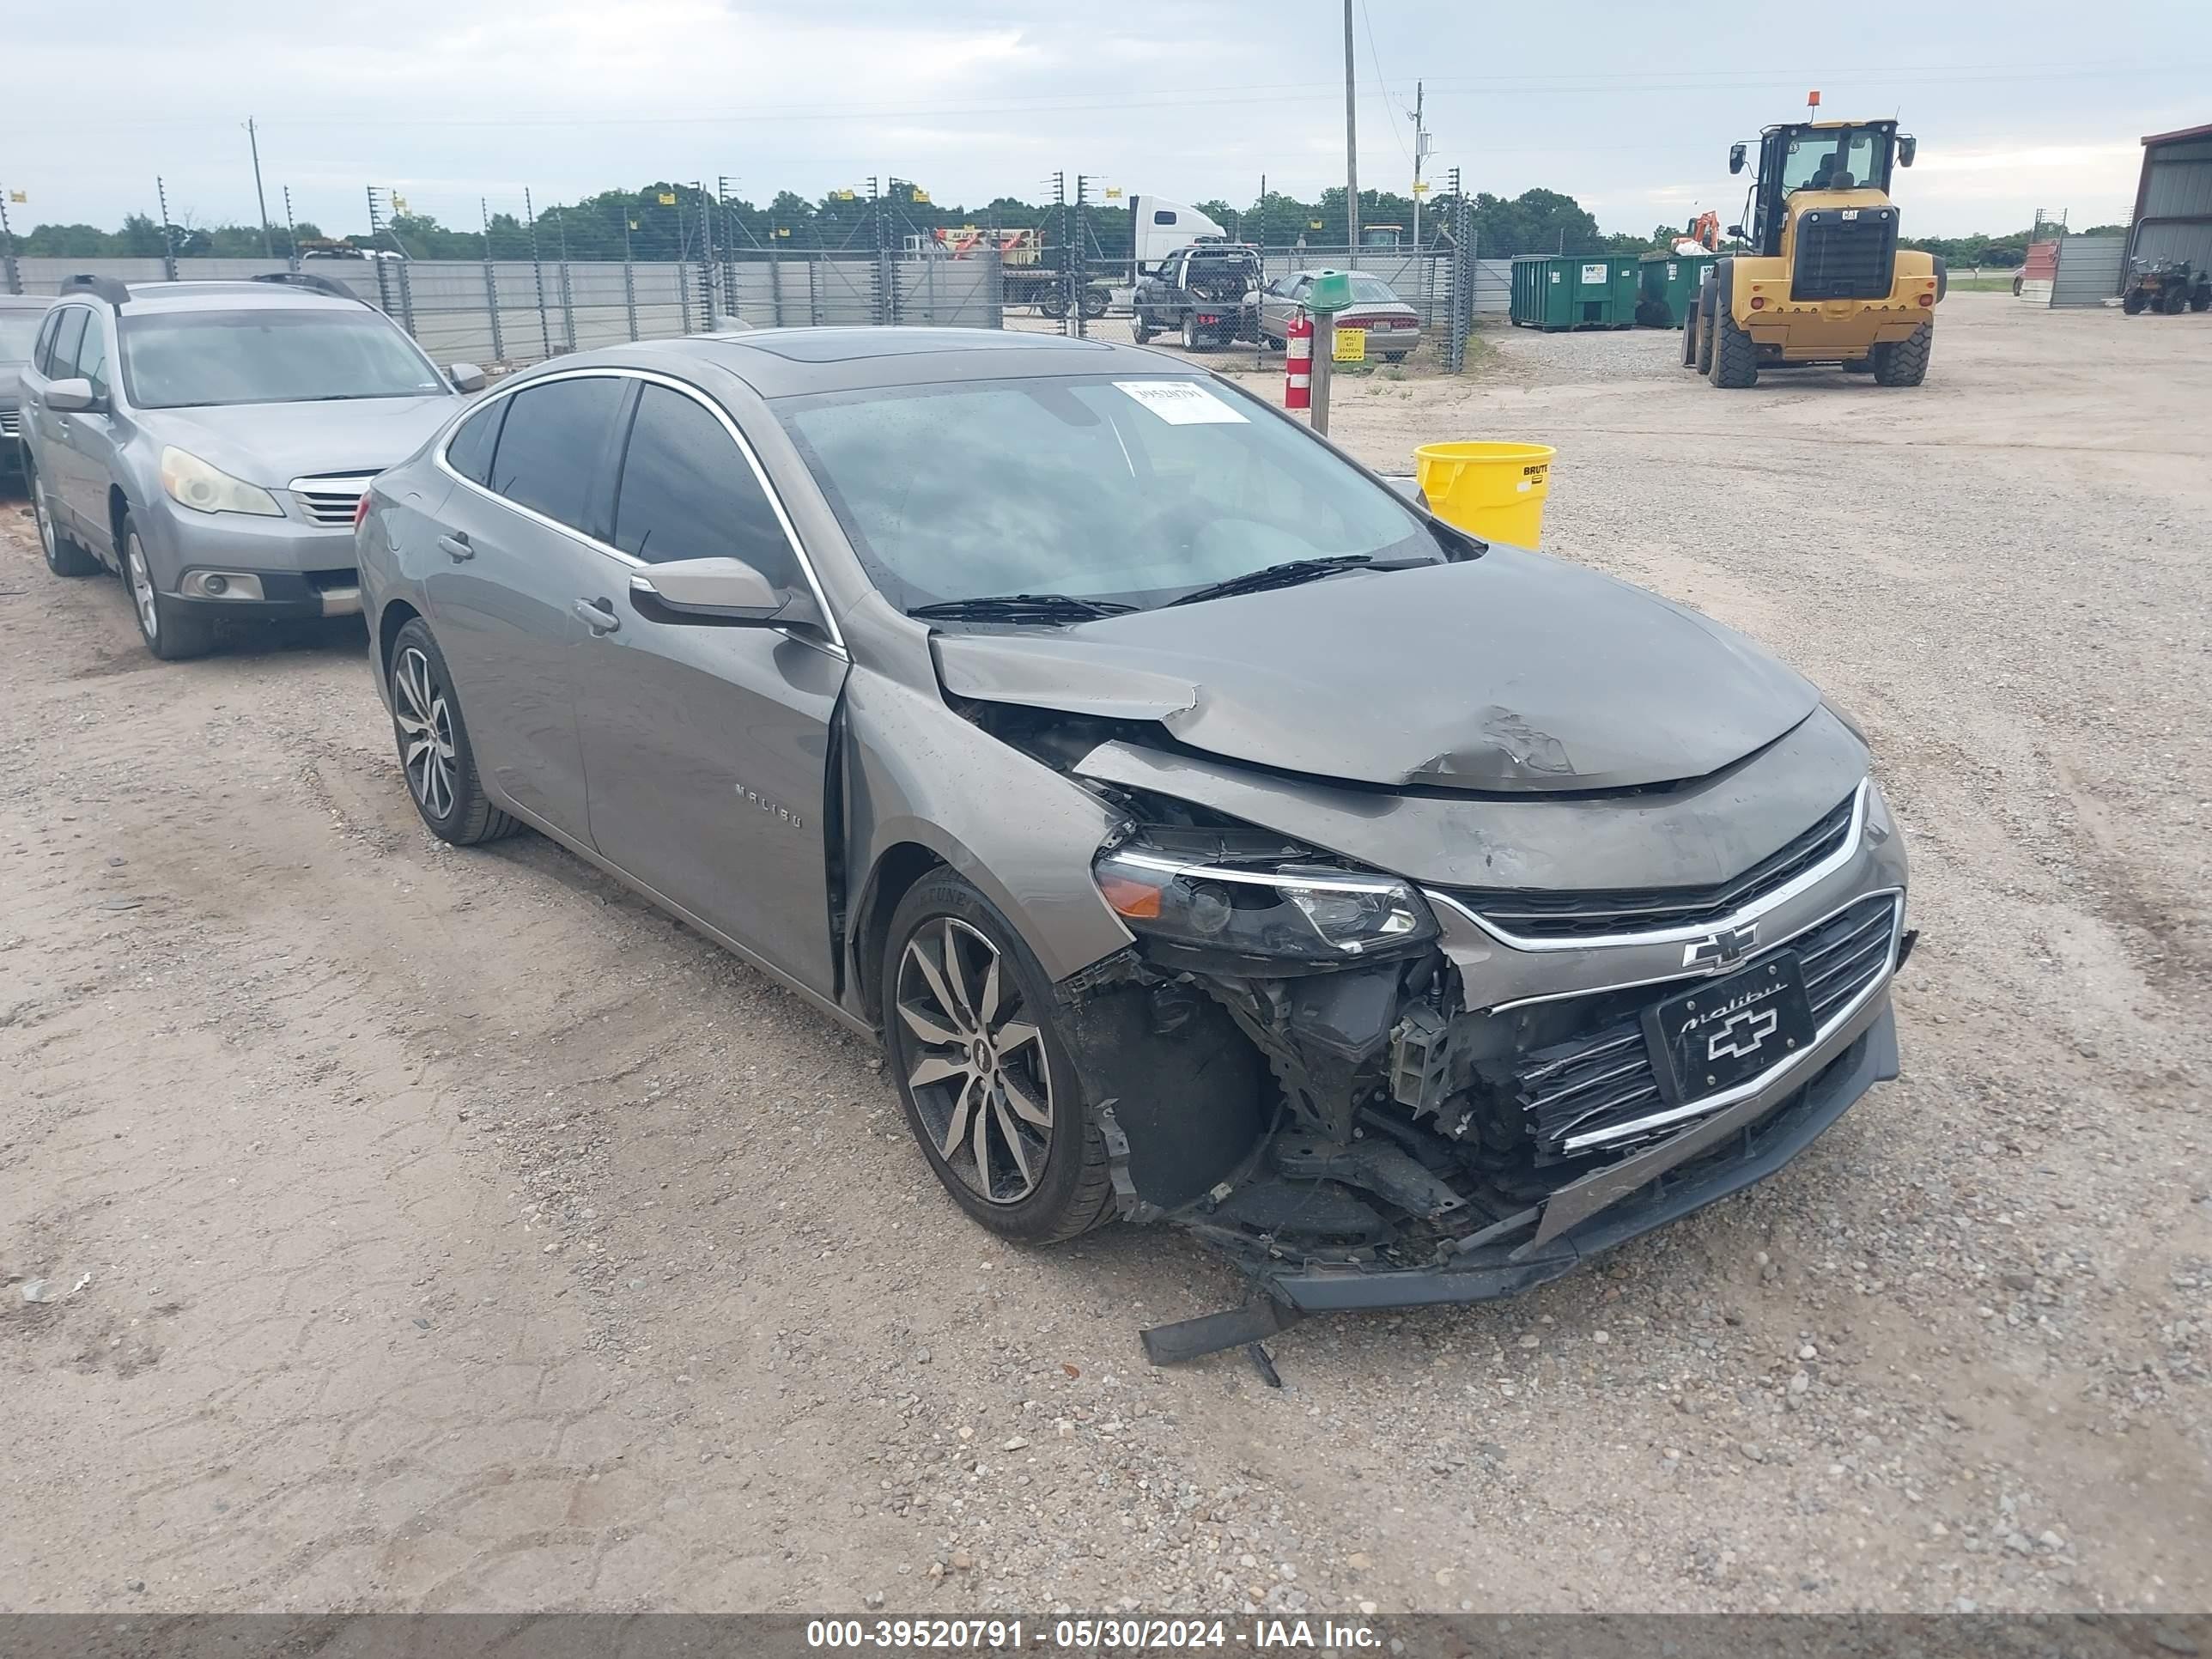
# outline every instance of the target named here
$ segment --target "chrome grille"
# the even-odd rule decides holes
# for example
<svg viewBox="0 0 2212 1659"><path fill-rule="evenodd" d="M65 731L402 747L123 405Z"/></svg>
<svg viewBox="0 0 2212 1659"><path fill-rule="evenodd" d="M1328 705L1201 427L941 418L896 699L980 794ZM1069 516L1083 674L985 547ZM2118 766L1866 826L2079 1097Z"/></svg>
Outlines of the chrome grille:
<svg viewBox="0 0 2212 1659"><path fill-rule="evenodd" d="M1855 792L1794 840L1729 881L1699 887L1542 892L1504 890L1457 890L1449 895L1506 936L1569 941L1719 923L1744 906L1768 895L1835 853L1844 843L1856 817L1858 796Z"/></svg>
<svg viewBox="0 0 2212 1659"><path fill-rule="evenodd" d="M1639 1009L1593 1030L1522 1055L1512 1068L1522 1106L1534 1133L1540 1158L1560 1157L1566 1139L1622 1128L1662 1109L1664 1103L1649 1057ZM1901 898L1890 893L1865 897L1776 948L1748 959L1747 969L1784 949L1798 956L1816 1030L1823 1034L1857 995L1877 980L1887 967ZM1680 981L1648 989L1646 1001L1656 1001L1681 988Z"/></svg>
<svg viewBox="0 0 2212 1659"><path fill-rule="evenodd" d="M0 410L0 438L14 438L20 436L21 428L20 415L16 410Z"/></svg>
<svg viewBox="0 0 2212 1659"><path fill-rule="evenodd" d="M303 515L318 526L351 530L359 502L374 475L367 473L293 479L289 489Z"/></svg>

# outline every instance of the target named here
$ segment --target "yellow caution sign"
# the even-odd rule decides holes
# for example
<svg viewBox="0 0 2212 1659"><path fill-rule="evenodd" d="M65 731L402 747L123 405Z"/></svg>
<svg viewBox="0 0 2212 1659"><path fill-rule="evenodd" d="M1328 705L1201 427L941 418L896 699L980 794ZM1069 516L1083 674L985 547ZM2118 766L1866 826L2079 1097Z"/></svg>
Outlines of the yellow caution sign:
<svg viewBox="0 0 2212 1659"><path fill-rule="evenodd" d="M1123 195L1123 188L1117 186L1107 186L1104 191L1105 198L1109 200L1121 199Z"/></svg>
<svg viewBox="0 0 2212 1659"><path fill-rule="evenodd" d="M912 192L912 201L918 204L929 204L931 199L927 191L916 186Z"/></svg>
<svg viewBox="0 0 2212 1659"><path fill-rule="evenodd" d="M673 206L677 204L677 195L672 191L664 191L658 194L658 202L662 205Z"/></svg>
<svg viewBox="0 0 2212 1659"><path fill-rule="evenodd" d="M1337 362L1364 362L1366 359L1367 332L1364 327L1337 327L1334 331L1333 360Z"/></svg>

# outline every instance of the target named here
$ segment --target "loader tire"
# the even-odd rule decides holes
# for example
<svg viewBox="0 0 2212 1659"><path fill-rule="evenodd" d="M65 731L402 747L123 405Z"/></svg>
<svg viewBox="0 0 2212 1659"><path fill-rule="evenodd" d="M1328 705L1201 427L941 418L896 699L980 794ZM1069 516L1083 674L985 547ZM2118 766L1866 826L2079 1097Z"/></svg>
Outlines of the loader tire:
<svg viewBox="0 0 2212 1659"><path fill-rule="evenodd" d="M1932 349L1932 321L1924 321L1904 341L1876 344L1873 349L1874 378L1879 386L1897 387L1917 386L1923 382Z"/></svg>
<svg viewBox="0 0 2212 1659"><path fill-rule="evenodd" d="M1698 306L1694 299L1687 307L1682 327L1681 364L1686 369L1697 367L1699 314Z"/></svg>
<svg viewBox="0 0 2212 1659"><path fill-rule="evenodd" d="M1756 343L1747 331L1736 323L1729 306L1717 299L1712 317L1710 379L1714 386L1723 389L1747 389L1755 386L1759 377Z"/></svg>

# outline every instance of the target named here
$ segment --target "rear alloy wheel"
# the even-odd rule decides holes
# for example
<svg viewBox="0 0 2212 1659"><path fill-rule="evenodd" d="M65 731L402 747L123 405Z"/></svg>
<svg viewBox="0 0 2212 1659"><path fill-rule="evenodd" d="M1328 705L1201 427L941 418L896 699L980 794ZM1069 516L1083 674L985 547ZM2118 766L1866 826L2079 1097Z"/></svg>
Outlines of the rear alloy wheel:
<svg viewBox="0 0 2212 1659"><path fill-rule="evenodd" d="M393 642L389 687L396 743L411 797L428 829L447 842L467 847L501 837L520 827L517 820L491 805L481 785L465 726L443 657L426 625L418 617L404 623Z"/></svg>
<svg viewBox="0 0 2212 1659"><path fill-rule="evenodd" d="M1112 1194L1103 1139L1086 1109L1070 1059L1054 1027L1050 984L1006 920L972 885L948 873L920 881L902 899L892 921L884 965L884 1012L889 1056L911 1129L940 1182L969 1215L991 1231L1028 1243L1070 1238L1108 1218Z"/></svg>
<svg viewBox="0 0 2212 1659"><path fill-rule="evenodd" d="M53 516L41 475L33 471L31 483L34 518L45 561L51 573L58 577L75 578L94 574L101 566L94 556L62 533Z"/></svg>
<svg viewBox="0 0 2212 1659"><path fill-rule="evenodd" d="M1182 329L1182 343L1185 351L1196 352L1201 349L1202 337L1194 311L1187 311L1184 316Z"/></svg>
<svg viewBox="0 0 2212 1659"><path fill-rule="evenodd" d="M1882 386L1903 387L1917 386L1923 382L1932 349L1932 321L1923 321L1905 341L1876 344L1872 349L1873 377Z"/></svg>
<svg viewBox="0 0 2212 1659"><path fill-rule="evenodd" d="M142 639L153 656L166 661L185 660L206 654L214 647L215 629L212 620L161 594L154 580L143 544L128 514L120 526L125 580L131 595Z"/></svg>

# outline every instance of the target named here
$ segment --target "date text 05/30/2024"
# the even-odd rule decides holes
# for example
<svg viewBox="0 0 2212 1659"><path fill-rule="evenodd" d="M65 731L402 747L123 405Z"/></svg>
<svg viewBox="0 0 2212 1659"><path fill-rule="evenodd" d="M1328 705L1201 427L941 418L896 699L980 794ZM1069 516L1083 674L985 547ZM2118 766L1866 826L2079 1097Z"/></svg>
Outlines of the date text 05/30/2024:
<svg viewBox="0 0 2212 1659"><path fill-rule="evenodd" d="M1062 1619L1042 1620L931 1618L810 1620L805 1631L809 1649L1009 1652L1036 1648L1059 1651L1161 1651L1228 1650L1340 1652L1381 1649L1386 1638L1367 1624L1305 1618L1231 1620L1220 1619Z"/></svg>

